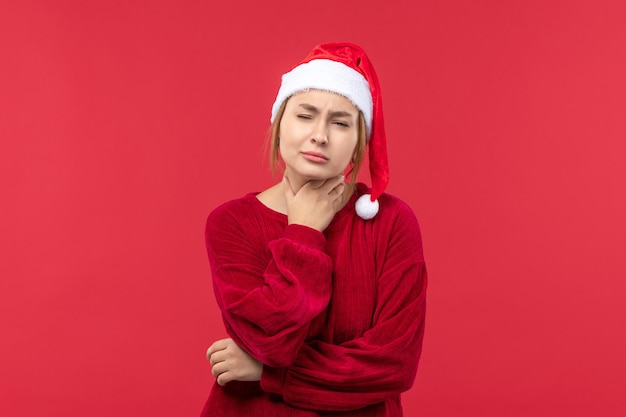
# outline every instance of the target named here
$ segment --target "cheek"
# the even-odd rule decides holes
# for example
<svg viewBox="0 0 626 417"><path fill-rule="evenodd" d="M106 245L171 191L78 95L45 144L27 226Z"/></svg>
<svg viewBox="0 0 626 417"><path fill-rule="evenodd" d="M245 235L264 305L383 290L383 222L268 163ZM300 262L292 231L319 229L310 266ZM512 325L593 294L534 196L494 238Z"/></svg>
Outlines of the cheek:
<svg viewBox="0 0 626 417"><path fill-rule="evenodd" d="M280 156L284 159L285 156L284 151L284 144L282 139L278 145L278 152Z"/></svg>
<svg viewBox="0 0 626 417"><path fill-rule="evenodd" d="M289 135L281 133L279 137L278 146L277 146L279 154L283 160L288 159L293 152L294 146L291 140Z"/></svg>
<svg viewBox="0 0 626 417"><path fill-rule="evenodd" d="M283 121L279 127L278 136L280 140L280 145L282 146L289 143L294 140L293 139L294 133L292 126L287 122Z"/></svg>
<svg viewBox="0 0 626 417"><path fill-rule="evenodd" d="M288 141L289 136L287 135L282 123L281 122L281 126L279 128L277 138L277 143L278 151L282 154L283 150L284 152L285 144L289 142Z"/></svg>
<svg viewBox="0 0 626 417"><path fill-rule="evenodd" d="M280 152L291 152L295 149L300 147L305 136L302 131L292 124L283 122L279 128L278 136L279 140L279 148Z"/></svg>
<svg viewBox="0 0 626 417"><path fill-rule="evenodd" d="M349 144L346 148L345 152L347 155L348 159L352 159L355 154L357 150L358 144L358 135L353 136L355 137L350 138Z"/></svg>
<svg viewBox="0 0 626 417"><path fill-rule="evenodd" d="M356 149L356 141L352 142L353 141L349 141L350 143L343 146L342 147L340 151L340 157L338 160L342 166L342 168L345 168L351 161Z"/></svg>

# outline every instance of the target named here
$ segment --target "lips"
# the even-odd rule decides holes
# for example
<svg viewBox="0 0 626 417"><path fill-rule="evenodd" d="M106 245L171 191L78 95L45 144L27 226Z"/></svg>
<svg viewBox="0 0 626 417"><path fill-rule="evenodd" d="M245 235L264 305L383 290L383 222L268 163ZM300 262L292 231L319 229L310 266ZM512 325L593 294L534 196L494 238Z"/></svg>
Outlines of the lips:
<svg viewBox="0 0 626 417"><path fill-rule="evenodd" d="M327 156L321 153L313 151L308 151L306 152L302 152L303 157L309 161L321 163L322 162L326 162L330 159Z"/></svg>

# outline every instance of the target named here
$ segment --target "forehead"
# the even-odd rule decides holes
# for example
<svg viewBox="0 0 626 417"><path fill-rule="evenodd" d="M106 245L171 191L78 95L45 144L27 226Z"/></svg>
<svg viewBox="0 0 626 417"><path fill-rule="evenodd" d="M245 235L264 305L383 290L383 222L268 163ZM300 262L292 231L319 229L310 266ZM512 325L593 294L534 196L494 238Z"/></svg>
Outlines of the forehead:
<svg viewBox="0 0 626 417"><path fill-rule="evenodd" d="M287 106L298 106L302 104L306 104L314 106L322 110L344 111L358 115L358 109L353 105L351 101L344 96L337 93L323 90L313 89L306 90L296 93L287 101Z"/></svg>

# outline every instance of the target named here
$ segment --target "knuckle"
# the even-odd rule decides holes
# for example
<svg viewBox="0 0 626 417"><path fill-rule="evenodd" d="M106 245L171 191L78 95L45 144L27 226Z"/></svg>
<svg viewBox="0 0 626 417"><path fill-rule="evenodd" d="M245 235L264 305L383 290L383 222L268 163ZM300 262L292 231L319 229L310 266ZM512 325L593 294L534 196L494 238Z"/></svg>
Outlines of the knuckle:
<svg viewBox="0 0 626 417"><path fill-rule="evenodd" d="M224 386L227 382L229 382L228 378L224 375L226 374L220 374L217 378L217 382L220 386Z"/></svg>

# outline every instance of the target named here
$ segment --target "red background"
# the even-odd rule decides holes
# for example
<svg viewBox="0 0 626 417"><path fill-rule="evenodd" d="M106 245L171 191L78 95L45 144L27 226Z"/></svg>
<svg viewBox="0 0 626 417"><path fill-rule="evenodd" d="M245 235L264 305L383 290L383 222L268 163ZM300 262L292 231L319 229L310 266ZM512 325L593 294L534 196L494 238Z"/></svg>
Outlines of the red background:
<svg viewBox="0 0 626 417"><path fill-rule="evenodd" d="M213 380L203 356L207 345L224 334L213 298L202 233L207 213L219 203L272 184L262 145L280 76L320 41L345 40L363 44L374 62L382 82L392 175L389 191L408 201L421 221L430 278L426 343L415 387L403 397L407 416L626 416L625 192L626 11L623 1L358 1L277 2L273 1L35 1L3 0L0 6L0 243L0 416L198 416Z"/></svg>

